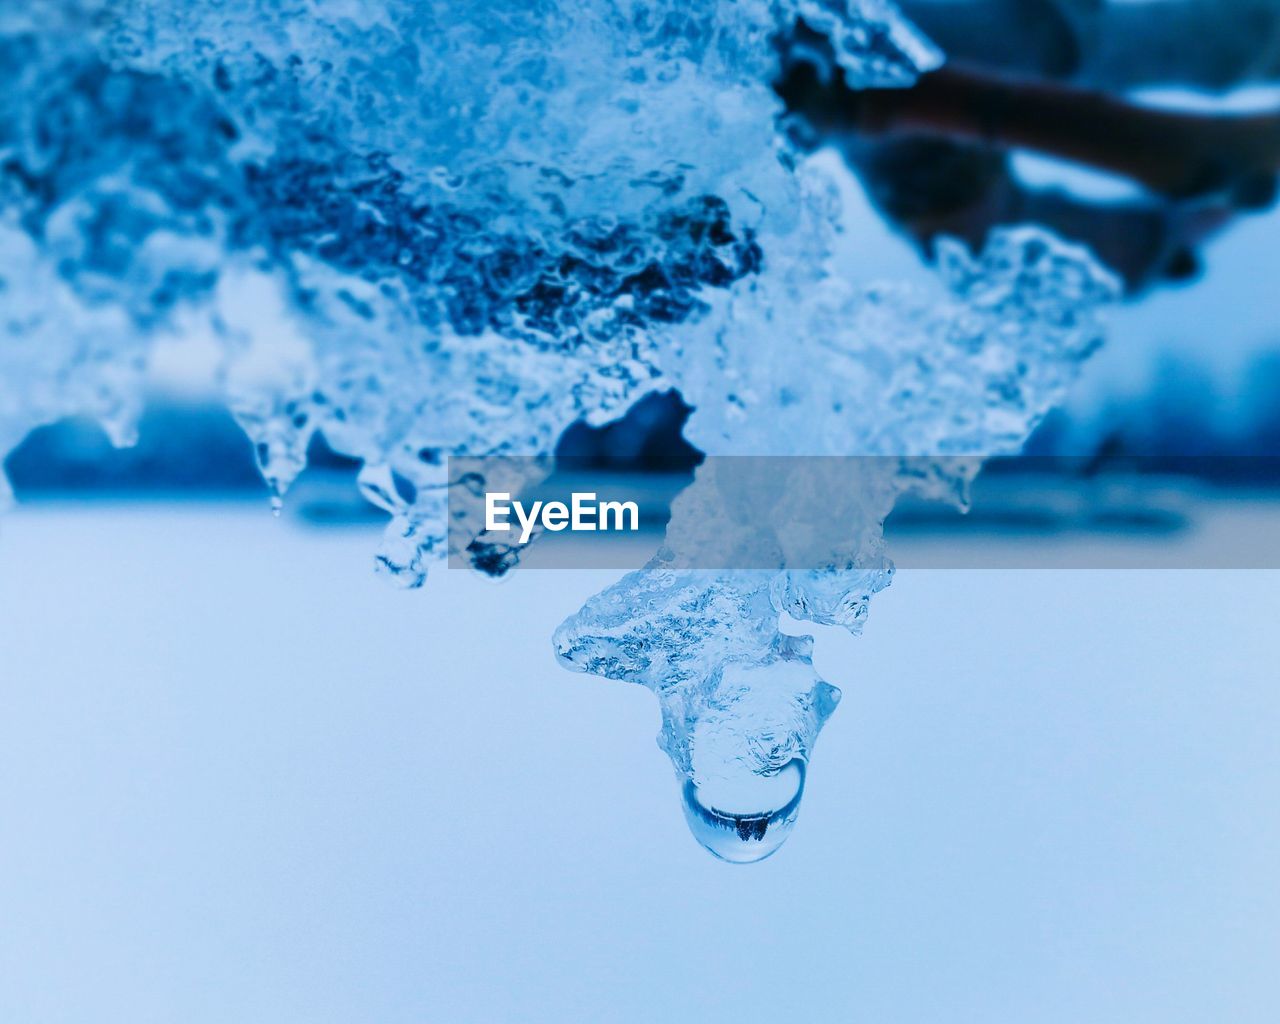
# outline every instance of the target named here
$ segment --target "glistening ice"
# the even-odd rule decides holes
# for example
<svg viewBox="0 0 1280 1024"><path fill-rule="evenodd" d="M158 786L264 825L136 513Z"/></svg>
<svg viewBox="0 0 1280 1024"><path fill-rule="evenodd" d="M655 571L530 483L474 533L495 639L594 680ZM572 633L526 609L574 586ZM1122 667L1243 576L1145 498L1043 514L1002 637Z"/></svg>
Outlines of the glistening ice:
<svg viewBox="0 0 1280 1024"><path fill-rule="evenodd" d="M392 516L377 563L392 581L415 588L447 553L445 455L544 455L573 421L608 422L653 388L676 386L695 410L685 433L707 453L973 456L964 473L950 460L929 473L885 461L852 498L827 571L791 569L783 551L771 571L703 573L681 568L690 546L705 543L707 473L679 500L662 554L588 603L557 632L556 653L570 667L649 686L663 705L662 745L675 765L693 833L722 858L748 861L773 851L794 823L814 741L839 694L812 672L809 640L781 634L778 615L859 629L870 597L891 579L879 525L904 490L959 497L983 456L1015 450L1100 339L1094 313L1116 286L1088 254L1030 226L997 233L982 254L943 244L936 290L845 281L831 260L838 205L826 174L791 143L772 87L780 42L800 18L828 39L834 64L855 87L903 87L943 58L887 1L434 3L417 0L234 0L177 4L155 0L0 1L0 450L9 451L35 426L78 413L98 418L118 444L132 439L151 349L165 335L202 330L218 341L225 400L252 441L264 479L280 498L301 469L313 434L364 463L360 487ZM465 549L489 573L509 572L518 554L494 549L478 515Z"/></svg>

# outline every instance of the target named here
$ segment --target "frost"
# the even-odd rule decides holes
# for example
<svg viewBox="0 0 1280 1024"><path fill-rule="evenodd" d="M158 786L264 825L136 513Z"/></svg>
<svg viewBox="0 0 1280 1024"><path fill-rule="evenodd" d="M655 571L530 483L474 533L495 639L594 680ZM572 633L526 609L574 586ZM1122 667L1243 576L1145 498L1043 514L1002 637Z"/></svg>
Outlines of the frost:
<svg viewBox="0 0 1280 1024"><path fill-rule="evenodd" d="M278 500L301 469L313 434L362 461L361 492L392 516L378 563L396 582L417 587L445 553L446 456L545 454L574 420L607 421L648 390L675 383L698 409L689 437L708 452L982 454L1015 447L1095 339L1089 311L1110 287L1086 256L1032 230L1001 235L977 262L953 246L941 253L950 299L843 281L828 252L835 212L827 186L778 129L776 42L800 19L829 38L848 79L859 86L905 86L941 56L886 0L750 0L702 4L633 0L441 3L430 0L50 0L36 5L0 0L0 450L9 450L34 426L79 412L100 418L120 444L129 442L153 339L203 322L221 343L226 401L253 441L262 473ZM666 561L606 592L566 626L557 642L570 665L648 684L663 698L664 743L685 780L693 828L767 846L793 821L811 743L836 698L810 669L807 643L778 633L777 613L855 626L890 571L877 555L878 519L907 484L959 490L962 479L870 479L830 573L695 577L679 569L679 545L696 541L691 512L677 513ZM484 537L477 524L463 547L478 569L497 575L513 568L518 552ZM751 818L731 791L745 765L753 791L769 789L770 816ZM541 472L536 463L496 460L493 475ZM707 486L701 480L679 505L692 510ZM484 480L454 484L477 494Z"/></svg>

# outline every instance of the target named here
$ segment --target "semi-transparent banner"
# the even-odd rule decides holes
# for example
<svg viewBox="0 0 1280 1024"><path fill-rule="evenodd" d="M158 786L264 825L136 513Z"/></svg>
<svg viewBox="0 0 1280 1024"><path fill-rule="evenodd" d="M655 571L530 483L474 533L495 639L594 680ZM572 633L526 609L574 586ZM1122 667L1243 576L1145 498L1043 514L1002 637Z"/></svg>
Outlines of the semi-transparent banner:
<svg viewBox="0 0 1280 1024"><path fill-rule="evenodd" d="M710 571L759 570L827 571L894 563L900 568L1025 569L1139 568L1240 570L1280 567L1280 457L1112 458L1107 460L1055 457L986 460L968 456L887 457L724 456L708 458L694 469L676 460L648 459L642 471L621 471L588 459L537 457L452 458L448 464L449 564L499 575L518 562L529 568L630 570L646 565L660 550L665 567Z"/></svg>

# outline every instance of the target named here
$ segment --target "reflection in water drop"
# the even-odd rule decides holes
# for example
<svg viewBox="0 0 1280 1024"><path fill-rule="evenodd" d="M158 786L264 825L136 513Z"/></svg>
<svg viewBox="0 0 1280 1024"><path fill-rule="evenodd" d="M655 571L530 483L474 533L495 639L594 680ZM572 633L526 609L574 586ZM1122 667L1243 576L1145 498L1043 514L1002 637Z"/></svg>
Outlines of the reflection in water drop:
<svg viewBox="0 0 1280 1024"><path fill-rule="evenodd" d="M683 807L687 823L698 842L718 858L731 863L754 863L771 855L785 842L795 825L803 792L805 770L804 761L794 759L770 776L753 775L728 786L725 782L699 784L687 777L682 786Z"/></svg>

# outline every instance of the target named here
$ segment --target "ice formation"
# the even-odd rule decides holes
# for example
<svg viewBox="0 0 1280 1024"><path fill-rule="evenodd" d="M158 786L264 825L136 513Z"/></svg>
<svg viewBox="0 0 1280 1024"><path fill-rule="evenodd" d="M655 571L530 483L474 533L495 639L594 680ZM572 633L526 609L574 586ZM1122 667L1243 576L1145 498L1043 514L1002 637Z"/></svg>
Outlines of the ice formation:
<svg viewBox="0 0 1280 1024"><path fill-rule="evenodd" d="M800 203L769 82L776 60L770 39L801 11L836 31L839 58L866 81L903 82L937 55L884 1L755 0L694 6L672 2L457 3L414 0L232 0L175 4L162 0L0 0L4 264L9 345L5 377L29 383L5 394L0 440L13 444L32 426L76 411L98 415L127 439L149 336L208 315L226 344L228 401L257 446L264 478L280 493L298 473L312 432L399 481L386 495L396 513L385 564L413 586L443 541L434 497L447 453L544 452L576 418L607 419L660 379L660 349L708 310L707 295L762 271L762 238L793 234Z"/></svg>
<svg viewBox="0 0 1280 1024"><path fill-rule="evenodd" d="M526 4L416 0L0 0L0 451L8 451L34 426L76 413L97 416L119 443L130 440L153 339L205 322L223 345L226 400L254 443L263 476L279 496L301 469L312 434L364 462L360 488L393 517L378 562L392 579L416 587L445 549L446 455L545 454L573 420L607 421L648 389L675 384L697 408L689 437L708 452L986 455L1015 447L1097 338L1091 311L1111 286L1087 255L1030 228L1004 233L977 259L949 246L941 258L948 297L842 281L828 254L835 209L828 185L779 128L776 40L800 18L828 37L841 72L858 87L905 86L941 56L886 0L744 0L694 5L667 0L541 0ZM568 665L650 685L663 701L663 743L678 768L694 833L728 859L754 859L776 846L794 819L811 745L837 694L812 674L807 641L779 634L778 613L856 627L890 571L878 549L878 521L906 487L960 488L953 474L895 470L873 480L835 548L830 571L698 576L680 569L681 511L667 551L654 565L596 598L559 632L557 648ZM478 536L467 548L482 571L507 572L517 557ZM692 509L708 484L700 481L680 508Z"/></svg>
<svg viewBox="0 0 1280 1024"><path fill-rule="evenodd" d="M806 325L783 350L768 344L769 319L749 302L745 322L731 309L723 328L740 341L758 323L753 360L726 346L718 371L736 383L737 402L705 401L722 415L703 416L699 385L680 379L699 411L690 422L692 438L713 451L793 453L791 460L709 460L674 505L664 547L649 564L598 595L561 627L556 636L557 654L569 667L646 685L658 695L664 715L659 741L681 777L687 818L698 840L727 861L756 861L777 849L794 824L812 745L840 695L811 669L812 638L786 635L779 628L780 615L860 631L871 596L888 585L894 568L884 553L882 522L905 491L962 504L983 457L1014 452L1101 340L1096 309L1116 295L1117 283L1084 252L1032 227L996 232L981 258L973 259L957 244L944 244L939 258L947 297L900 289L855 290L834 277L769 306L780 323ZM866 456L848 460L805 458L851 452ZM777 507L758 507L771 494Z"/></svg>

